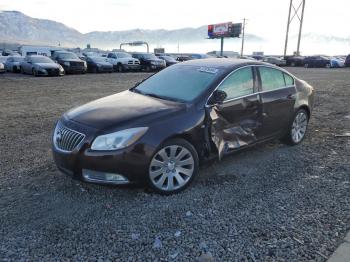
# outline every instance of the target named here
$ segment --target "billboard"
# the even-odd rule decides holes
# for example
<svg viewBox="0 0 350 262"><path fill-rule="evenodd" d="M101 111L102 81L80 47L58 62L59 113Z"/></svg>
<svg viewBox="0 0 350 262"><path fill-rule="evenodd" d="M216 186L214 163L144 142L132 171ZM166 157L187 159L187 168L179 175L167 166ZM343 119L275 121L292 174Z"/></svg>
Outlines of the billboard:
<svg viewBox="0 0 350 262"><path fill-rule="evenodd" d="M224 23L208 25L208 37L212 39L214 38L229 37L239 37L240 33L241 35L242 27L242 23L237 23L235 24L231 22L226 22L228 23Z"/></svg>

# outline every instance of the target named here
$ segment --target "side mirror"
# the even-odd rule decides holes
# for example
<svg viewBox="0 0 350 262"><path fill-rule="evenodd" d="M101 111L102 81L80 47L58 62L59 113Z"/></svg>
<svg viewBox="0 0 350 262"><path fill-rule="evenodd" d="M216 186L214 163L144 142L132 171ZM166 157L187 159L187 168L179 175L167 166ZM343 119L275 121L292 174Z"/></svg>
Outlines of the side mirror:
<svg viewBox="0 0 350 262"><path fill-rule="evenodd" d="M213 105L215 104L219 104L223 102L227 97L227 93L225 91L219 90L215 90L209 100L209 104Z"/></svg>

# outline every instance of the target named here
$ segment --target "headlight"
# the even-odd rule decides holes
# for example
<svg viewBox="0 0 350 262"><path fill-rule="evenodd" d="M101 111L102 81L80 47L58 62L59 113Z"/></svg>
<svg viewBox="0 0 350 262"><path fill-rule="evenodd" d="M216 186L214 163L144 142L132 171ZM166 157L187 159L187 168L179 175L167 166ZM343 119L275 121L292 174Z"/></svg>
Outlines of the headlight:
<svg viewBox="0 0 350 262"><path fill-rule="evenodd" d="M70 62L64 62L63 64L66 66L70 66Z"/></svg>
<svg viewBox="0 0 350 262"><path fill-rule="evenodd" d="M138 140L145 134L148 129L148 127L140 127L136 128L133 128L124 130L109 134L98 136L93 142L91 148L93 150L115 150L124 148L129 146L134 143Z"/></svg>
<svg viewBox="0 0 350 262"><path fill-rule="evenodd" d="M64 71L63 67L60 65L59 64L59 69L62 73Z"/></svg>
<svg viewBox="0 0 350 262"><path fill-rule="evenodd" d="M0 69L4 69L4 64L0 63Z"/></svg>
<svg viewBox="0 0 350 262"><path fill-rule="evenodd" d="M87 64L85 60L84 63L84 67L87 67Z"/></svg>
<svg viewBox="0 0 350 262"><path fill-rule="evenodd" d="M152 66L153 65L156 65L156 62L155 61L151 61Z"/></svg>
<svg viewBox="0 0 350 262"><path fill-rule="evenodd" d="M101 64L97 64L97 67L102 67L102 65Z"/></svg>

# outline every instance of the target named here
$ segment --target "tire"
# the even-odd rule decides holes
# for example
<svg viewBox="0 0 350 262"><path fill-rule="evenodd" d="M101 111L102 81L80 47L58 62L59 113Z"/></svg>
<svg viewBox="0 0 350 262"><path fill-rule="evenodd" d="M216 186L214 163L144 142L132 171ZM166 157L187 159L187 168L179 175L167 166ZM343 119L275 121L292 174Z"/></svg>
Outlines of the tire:
<svg viewBox="0 0 350 262"><path fill-rule="evenodd" d="M36 77L37 75L37 73L35 69L33 67L32 71L32 75Z"/></svg>
<svg viewBox="0 0 350 262"><path fill-rule="evenodd" d="M118 64L117 67L116 71L119 73L125 72L124 71L124 69L122 65L120 64Z"/></svg>
<svg viewBox="0 0 350 262"><path fill-rule="evenodd" d="M20 72L23 74L25 74L24 70L21 66L20 68Z"/></svg>
<svg viewBox="0 0 350 262"><path fill-rule="evenodd" d="M170 139L161 145L153 156L148 169L148 185L156 192L163 195L169 195L177 193L187 188L196 176L198 174L199 164L199 160L197 152L193 145L183 139Z"/></svg>
<svg viewBox="0 0 350 262"><path fill-rule="evenodd" d="M284 143L288 145L295 145L299 144L304 140L307 130L307 128L309 120L309 116L307 111L303 109L299 109L295 114L291 123L288 128L288 130L284 137L280 140Z"/></svg>
<svg viewBox="0 0 350 262"><path fill-rule="evenodd" d="M13 73L17 73L17 67L15 66L13 66L12 71Z"/></svg>

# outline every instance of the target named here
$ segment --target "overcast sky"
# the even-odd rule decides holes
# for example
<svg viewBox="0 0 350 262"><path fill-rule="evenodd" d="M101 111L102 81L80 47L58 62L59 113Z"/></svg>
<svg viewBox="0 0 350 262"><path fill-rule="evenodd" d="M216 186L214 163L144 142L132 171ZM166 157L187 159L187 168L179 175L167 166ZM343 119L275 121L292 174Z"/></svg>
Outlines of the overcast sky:
<svg viewBox="0 0 350 262"><path fill-rule="evenodd" d="M93 1L81 0L62 0L58 1L48 0L0 0L0 10L17 10L33 17L54 20L63 23L84 33L92 31L103 31L124 30L137 28L148 29L174 29L186 27L196 27L212 23L231 21L238 22L244 17L248 18L247 32L262 36L279 37L285 33L289 0L217 0L213 1L167 0L97 0ZM306 0L304 33L318 33L343 37L350 36L348 29L349 21L350 0ZM291 30L292 35L297 33L297 27L295 23ZM302 0L293 0L296 4Z"/></svg>

